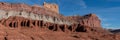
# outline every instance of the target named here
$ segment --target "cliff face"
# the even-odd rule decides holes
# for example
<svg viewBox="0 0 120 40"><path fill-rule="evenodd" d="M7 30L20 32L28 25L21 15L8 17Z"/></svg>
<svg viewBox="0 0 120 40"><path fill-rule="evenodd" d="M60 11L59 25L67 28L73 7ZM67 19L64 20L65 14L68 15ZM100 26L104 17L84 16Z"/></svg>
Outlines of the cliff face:
<svg viewBox="0 0 120 40"><path fill-rule="evenodd" d="M24 4L14 4L8 3L0 2L0 9L8 11L6 10L10 11L8 10L21 11L25 11L31 13L31 12L37 14L41 14L53 16L58 16L58 14L53 11L50 11L50 9L47 9L42 6L34 5L32 6ZM49 5L49 4L48 3L48 5ZM52 9L51 8L51 10L52 10Z"/></svg>
<svg viewBox="0 0 120 40"><path fill-rule="evenodd" d="M53 30L59 30L64 31L77 32L84 31L88 30L84 28L84 26L95 27L101 28L100 24L100 20L98 18L95 14L90 14L83 16L74 16L68 17L62 16L59 14L55 13L52 11L46 10L46 9L45 7L34 5L36 6L30 6L23 4L15 4L1 3L0 10L0 20L1 20L0 22L7 27L18 28L20 28L24 26L27 27L40 27L44 26L48 29ZM49 5L48 3L46 6Z"/></svg>
<svg viewBox="0 0 120 40"><path fill-rule="evenodd" d="M70 16L66 18L70 18L70 19L75 21L76 22L81 25L84 25L92 27L101 27L101 23L100 25L101 22L99 18L94 14L86 14L88 15L80 16Z"/></svg>
<svg viewBox="0 0 120 40"><path fill-rule="evenodd" d="M82 20L79 20L80 24L83 25L87 25L91 27L101 27L101 23L100 25L101 22L99 18L94 14L90 14L83 16Z"/></svg>
<svg viewBox="0 0 120 40"><path fill-rule="evenodd" d="M23 4L14 4L4 3L0 3L0 12L1 16L0 14L0 19L5 18L6 19L10 17L11 16L17 16L31 19L36 20L42 20L46 22L56 23L61 24L66 24L70 25L70 20L69 22L65 20L67 19L64 18L60 15L52 11L50 11L45 8L44 7L35 5L36 6L31 6Z"/></svg>
<svg viewBox="0 0 120 40"><path fill-rule="evenodd" d="M25 18L33 20L42 20L46 22L48 22L60 24L66 24L70 25L72 23L68 21L67 21L64 19L63 19L56 17L48 15L41 14L37 14L30 12L32 13L29 13L25 11L17 11L11 10L7 11L3 10L0 10L0 19L4 19L2 18L6 19L12 16L24 17Z"/></svg>
<svg viewBox="0 0 120 40"><path fill-rule="evenodd" d="M45 7L34 5L36 6L31 6L23 4L14 4L4 3L0 3L1 4L0 7L0 15L1 13L0 18L1 19L5 18L6 19L10 17L11 16L15 16L22 17L34 20L42 20L46 22L48 22L60 24L65 24L69 25L76 24L84 25L92 27L101 27L100 22L100 21L96 15L94 14L90 14L83 16L79 17L81 16L74 16L72 17L71 15L71 18L62 16L61 15L56 13L52 11L46 10L46 8ZM47 6L48 5L49 7L49 4L45 5Z"/></svg>
<svg viewBox="0 0 120 40"><path fill-rule="evenodd" d="M60 13L52 12L55 10L59 10L55 8L53 7L56 7L56 5L52 5L54 6L48 4L45 6L53 6L51 7L55 9L53 10L52 10L48 8L41 6L36 5L32 6L27 5L23 4L14 4L4 3L0 3L0 40L119 40L120 35L116 34L112 34L109 32L105 30L101 27L100 20L95 14L90 14L83 16L72 16L66 17L59 14Z"/></svg>
<svg viewBox="0 0 120 40"><path fill-rule="evenodd" d="M43 7L44 5L44 8L49 10L50 11L57 13L59 13L59 8L57 4L52 4L44 2Z"/></svg>

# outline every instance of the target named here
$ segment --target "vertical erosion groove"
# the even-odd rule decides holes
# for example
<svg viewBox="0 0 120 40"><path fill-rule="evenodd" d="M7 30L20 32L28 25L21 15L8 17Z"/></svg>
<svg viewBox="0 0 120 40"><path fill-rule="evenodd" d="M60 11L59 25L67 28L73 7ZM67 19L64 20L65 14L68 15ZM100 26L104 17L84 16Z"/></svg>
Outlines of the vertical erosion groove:
<svg viewBox="0 0 120 40"><path fill-rule="evenodd" d="M65 28L64 25L61 25L60 28L63 32L65 32Z"/></svg>
<svg viewBox="0 0 120 40"><path fill-rule="evenodd" d="M30 21L28 19L27 23L27 27L30 27Z"/></svg>
<svg viewBox="0 0 120 40"><path fill-rule="evenodd" d="M4 39L4 40L8 40L5 36Z"/></svg>

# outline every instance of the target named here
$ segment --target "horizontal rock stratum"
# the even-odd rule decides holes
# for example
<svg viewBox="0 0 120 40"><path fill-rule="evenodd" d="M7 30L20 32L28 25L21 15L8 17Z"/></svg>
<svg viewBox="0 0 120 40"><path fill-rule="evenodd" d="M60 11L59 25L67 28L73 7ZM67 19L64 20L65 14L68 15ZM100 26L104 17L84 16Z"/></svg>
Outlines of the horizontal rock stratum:
<svg viewBox="0 0 120 40"><path fill-rule="evenodd" d="M2 18L6 19L10 17L11 16L16 16L23 17L28 19L37 20L42 20L46 22L49 22L59 24L65 24L70 25L75 23L79 24L80 23L82 25L86 25L92 27L101 27L100 22L100 21L96 15L94 14L90 14L83 16L75 16L77 17L73 16L75 17L71 16L71 18L63 16L59 14L52 11L50 11L42 6L31 6L23 4L14 4L4 3L0 3L0 19L4 19ZM74 19L75 18L77 19Z"/></svg>
<svg viewBox="0 0 120 40"><path fill-rule="evenodd" d="M44 6L40 6L36 5L32 6L24 4L15 4L0 2L0 40L119 40L120 35L118 34L113 34L106 30L102 28L100 23L101 23L100 19L94 14L88 14L84 16L64 16L60 14L58 10L59 10L57 5L55 4L51 4L45 3Z"/></svg>

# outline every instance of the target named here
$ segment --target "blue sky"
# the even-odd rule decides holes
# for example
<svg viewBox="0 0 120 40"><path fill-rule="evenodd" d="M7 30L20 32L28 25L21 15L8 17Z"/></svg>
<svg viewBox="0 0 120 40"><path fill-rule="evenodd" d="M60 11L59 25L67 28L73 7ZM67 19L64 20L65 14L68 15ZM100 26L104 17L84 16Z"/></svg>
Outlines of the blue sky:
<svg viewBox="0 0 120 40"><path fill-rule="evenodd" d="M77 15L78 15L78 14L82 16L83 15L87 14L92 13L96 14L101 20L102 23L101 23L104 29L105 28L120 29L120 20L119 22L120 18L120 0L46 0L46 2L53 3L57 3L59 5L60 9L60 13L66 16ZM39 5L43 5L41 4L45 1L43 0L0 0L2 2L18 3L23 3L31 5L38 4Z"/></svg>

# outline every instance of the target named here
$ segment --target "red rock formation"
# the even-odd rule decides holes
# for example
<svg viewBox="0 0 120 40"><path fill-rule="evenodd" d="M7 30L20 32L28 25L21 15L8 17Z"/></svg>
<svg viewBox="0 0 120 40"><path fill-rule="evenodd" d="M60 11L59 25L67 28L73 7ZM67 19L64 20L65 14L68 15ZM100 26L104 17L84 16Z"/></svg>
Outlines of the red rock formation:
<svg viewBox="0 0 120 40"><path fill-rule="evenodd" d="M8 10L21 11L25 11L34 13L39 14L49 15L54 16L59 16L59 14L57 13L55 13L51 11L45 9L44 7L40 6L35 6L37 5L32 6L24 4L12 4L8 3L0 2L0 9L3 10ZM51 15L51 13L52 13L52 14Z"/></svg>
<svg viewBox="0 0 120 40"><path fill-rule="evenodd" d="M81 21L80 19L80 24L83 25L87 25L91 27L101 27L101 23L100 25L101 22L99 18L94 14L87 14L89 15L85 15L84 18L83 17Z"/></svg>
<svg viewBox="0 0 120 40"><path fill-rule="evenodd" d="M43 7L44 5L44 8L50 11L57 13L59 13L59 8L57 4L52 4L44 2Z"/></svg>
<svg viewBox="0 0 120 40"><path fill-rule="evenodd" d="M57 31L70 32L86 32L87 29L84 28L84 24L83 26L80 24L66 25L68 24L61 24L61 25L47 22L45 22L41 20L33 20L24 18L22 17L12 16L7 19L3 19L2 18L1 23L7 27L12 28L16 28L20 29L24 27L31 28L43 28L48 29L53 31Z"/></svg>
<svg viewBox="0 0 120 40"><path fill-rule="evenodd" d="M67 18L71 18L69 19L73 20L79 24L82 25L84 25L92 27L101 27L101 23L100 25L101 22L99 18L94 14L87 14L89 15L81 16L71 16Z"/></svg>
<svg viewBox="0 0 120 40"><path fill-rule="evenodd" d="M66 19L66 21L70 21L74 22L70 25L65 24L61 24L46 22L42 20L35 20L31 19L18 16L10 16L9 18L0 20L0 40L119 40L120 38L119 39L120 35L118 34L113 34L102 28L101 27L99 18L94 14L90 14L83 16L75 16L65 17L58 14L54 14L54 12L49 11L44 9L44 8L37 6L30 6L23 4L16 4L12 5L14 4L4 3L0 3L0 10L7 10L22 11L33 12L31 13L42 14L48 16L48 15L50 16L57 17L61 19Z"/></svg>
<svg viewBox="0 0 120 40"><path fill-rule="evenodd" d="M61 31L65 31L64 32L69 30L73 32L77 29L77 26L79 28L78 24L79 25L83 25L91 27L101 27L100 22L100 21L96 15L94 14L87 14L89 15L81 16L75 16L67 18L66 18L63 16L58 18L62 19L61 18L63 17L63 19L67 19L67 21L73 21L74 25L69 25L69 26L65 24L62 25L56 24L51 25L53 26L49 25L53 23L45 23L40 21L42 20L33 20L20 17L14 16L16 17L13 16L12 18L12 16L7 19L2 19L1 22L2 24L8 27L21 27L25 26L30 27L39 27L41 24L42 26L40 27L46 26L49 28L51 29L49 30L60 30L60 28L61 28ZM44 14L48 14L45 12L49 12L51 11L47 11L43 8L38 6L30 6L23 4L12 4L4 3L0 3L1 4L0 9L5 10L13 10L22 11L20 10L24 11L36 13L40 13L46 15ZM45 16L51 15L49 14ZM80 31L79 29L78 33ZM61 27L59 28L57 27ZM3 7L5 8L2 8ZM49 27L50 26L52 27Z"/></svg>
<svg viewBox="0 0 120 40"><path fill-rule="evenodd" d="M64 32L72 31L73 32L78 31L76 32L85 31L84 27L81 27L81 25L83 25L91 27L101 27L100 22L100 21L96 15L94 14L88 14L90 15L80 16L74 16L70 18L67 18L67 22L68 21L73 21L74 24L72 25L68 25L64 24L62 25L56 24L45 22L44 22L41 20L34 20L28 19L21 17L13 16L12 18L12 16L7 19L3 19L2 18L1 23L7 27L17 28L26 27L34 27L32 28L36 27L47 28L54 31L59 31L57 30L61 31L60 30ZM48 17L48 15L55 16L52 14L47 13L51 11L48 11L43 8L39 6L31 6L23 4L16 4L2 3L1 1L0 5L0 9L3 10L12 10L21 11L25 11L39 14L43 14L46 15L46 13ZM62 17L59 15L60 17L58 18L61 18L63 17L63 19L66 19L63 15ZM57 14L56 15L57 17ZM81 28L83 29L80 29Z"/></svg>

